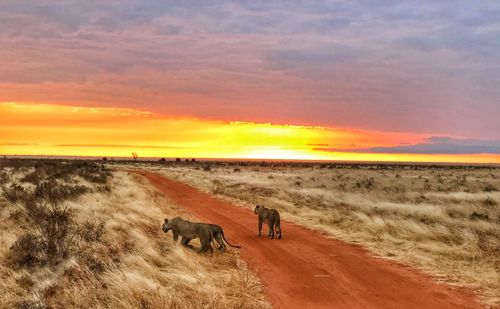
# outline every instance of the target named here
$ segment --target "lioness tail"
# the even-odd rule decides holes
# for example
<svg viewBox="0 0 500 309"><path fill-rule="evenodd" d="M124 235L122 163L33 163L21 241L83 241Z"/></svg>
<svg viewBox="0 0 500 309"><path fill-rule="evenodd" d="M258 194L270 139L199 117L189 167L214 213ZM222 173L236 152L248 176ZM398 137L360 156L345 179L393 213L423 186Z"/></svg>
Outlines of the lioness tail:
<svg viewBox="0 0 500 309"><path fill-rule="evenodd" d="M223 230L222 232L222 236L225 242L232 247L239 248L240 248L242 247L238 245L234 245L228 242L225 237L224 234Z"/></svg>

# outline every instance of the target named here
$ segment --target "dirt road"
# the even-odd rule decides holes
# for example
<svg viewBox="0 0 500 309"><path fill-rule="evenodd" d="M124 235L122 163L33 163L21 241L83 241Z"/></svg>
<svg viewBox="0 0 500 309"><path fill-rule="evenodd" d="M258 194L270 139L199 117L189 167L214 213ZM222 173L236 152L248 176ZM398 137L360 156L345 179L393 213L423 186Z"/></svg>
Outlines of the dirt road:
<svg viewBox="0 0 500 309"><path fill-rule="evenodd" d="M264 291L275 308L425 308L480 308L473 294L465 290L434 283L430 277L418 271L394 262L373 257L365 249L323 236L319 233L282 220L283 240L269 240L265 236L257 237L257 219L251 210L232 205L187 185L156 174L141 172L153 185L176 204L192 212L201 221L216 223L223 227L226 235L234 242L242 245L241 256L258 274L264 285ZM267 234L267 226L263 226L263 234Z"/></svg>

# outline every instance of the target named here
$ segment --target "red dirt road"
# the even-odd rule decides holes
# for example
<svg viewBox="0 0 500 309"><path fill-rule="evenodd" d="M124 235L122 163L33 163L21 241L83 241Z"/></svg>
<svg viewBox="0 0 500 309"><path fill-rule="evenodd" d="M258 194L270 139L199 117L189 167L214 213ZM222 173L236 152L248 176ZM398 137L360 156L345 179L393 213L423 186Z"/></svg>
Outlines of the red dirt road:
<svg viewBox="0 0 500 309"><path fill-rule="evenodd" d="M258 274L264 285L264 291L274 308L422 308L426 309L437 308L477 308L481 307L471 292L465 290L434 283L430 277L418 271L394 262L373 257L365 250L358 246L348 244L338 240L324 237L319 233L282 220L283 240L269 240L266 236L268 227L263 225L263 236L257 237L257 218L251 210L232 205L200 191L190 186L153 173L139 172L144 176L160 191L176 204L190 211L201 221L219 224L223 227L226 237L243 247L240 251L240 255Z"/></svg>

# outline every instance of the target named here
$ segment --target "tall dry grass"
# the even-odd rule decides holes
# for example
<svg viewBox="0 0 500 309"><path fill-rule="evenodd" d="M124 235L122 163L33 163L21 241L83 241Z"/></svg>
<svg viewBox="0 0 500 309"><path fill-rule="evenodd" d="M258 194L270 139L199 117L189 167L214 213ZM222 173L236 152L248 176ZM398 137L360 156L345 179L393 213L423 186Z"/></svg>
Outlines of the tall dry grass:
<svg viewBox="0 0 500 309"><path fill-rule="evenodd" d="M413 169L408 167L321 168L317 166L312 168L273 167L212 167L209 171L183 166L171 167L146 167L230 200L243 207L253 208L256 203L280 210L284 219L327 232L334 237L365 246L380 256L402 261L437 275L439 279L450 283L471 287L483 295L486 302L499 304L500 298L500 169L434 168Z"/></svg>
<svg viewBox="0 0 500 309"><path fill-rule="evenodd" d="M30 215L25 199L33 196L40 182L46 180L47 174L34 179L33 173L45 174L32 166L21 169L17 167L3 168L6 178L1 184L8 192L13 184L21 186L26 193L11 201L2 193L0 200L0 215L3 225L0 244L0 307L16 308L264 308L269 307L262 294L260 282L240 259L235 251L216 253L212 256L199 255L192 251L173 244L172 235L162 233L161 226L164 218L180 215L191 218L167 200L141 177L123 172L105 172L106 178L99 172L79 171L57 176L55 188L60 188L65 185L73 187L84 186L85 190L60 200L56 205L68 213L51 215L61 226L65 225L65 237L57 245L68 249L56 257L47 255L44 236L34 217ZM28 234L40 238L40 251L20 246L20 239ZM39 258L23 259L27 252ZM50 201L48 193L41 198L45 203ZM66 195L64 191L56 196ZM56 169L66 170L60 166Z"/></svg>

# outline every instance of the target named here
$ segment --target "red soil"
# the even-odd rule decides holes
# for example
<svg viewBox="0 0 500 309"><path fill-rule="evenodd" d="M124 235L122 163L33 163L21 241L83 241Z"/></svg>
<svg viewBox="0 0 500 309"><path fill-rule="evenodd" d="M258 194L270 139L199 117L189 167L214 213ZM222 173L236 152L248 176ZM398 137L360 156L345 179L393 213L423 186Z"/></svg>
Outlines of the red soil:
<svg viewBox="0 0 500 309"><path fill-rule="evenodd" d="M433 282L431 277L419 271L395 262L374 257L361 247L323 236L318 232L282 220L283 239L267 239L267 226L263 225L263 236L257 237L257 218L251 210L233 205L202 192L190 186L153 173L139 172L144 176L160 191L176 204L192 212L200 221L214 223L221 225L230 241L241 245L240 255L258 274L264 286L264 291L274 308L422 308L426 309L437 308L477 308L481 306L470 291Z"/></svg>

